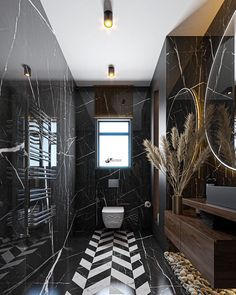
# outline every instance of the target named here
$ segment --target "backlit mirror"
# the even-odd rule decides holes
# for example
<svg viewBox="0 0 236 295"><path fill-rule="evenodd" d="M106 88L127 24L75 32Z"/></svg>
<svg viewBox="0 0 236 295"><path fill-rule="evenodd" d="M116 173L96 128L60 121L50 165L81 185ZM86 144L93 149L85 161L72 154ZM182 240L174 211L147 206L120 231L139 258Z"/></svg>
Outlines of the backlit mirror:
<svg viewBox="0 0 236 295"><path fill-rule="evenodd" d="M236 171L236 107L235 84L236 74L234 56L235 58L235 26L236 14L234 14L230 21L224 34L220 42L213 62L208 80L205 99L204 115L207 140L212 151L216 158L225 166Z"/></svg>
<svg viewBox="0 0 236 295"><path fill-rule="evenodd" d="M182 88L175 96L170 99L168 108L169 110L167 120L167 129L170 131L172 127L176 126L179 131L179 132L183 132L185 120L189 113L193 113L195 115L196 127L196 128L199 127L199 120L198 103L196 95L194 91L188 88Z"/></svg>

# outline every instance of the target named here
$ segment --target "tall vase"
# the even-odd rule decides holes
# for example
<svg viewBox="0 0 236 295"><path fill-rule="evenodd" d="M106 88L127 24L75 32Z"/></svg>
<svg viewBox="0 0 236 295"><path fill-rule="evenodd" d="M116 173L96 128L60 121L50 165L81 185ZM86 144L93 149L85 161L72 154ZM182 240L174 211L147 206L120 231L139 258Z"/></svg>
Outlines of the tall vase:
<svg viewBox="0 0 236 295"><path fill-rule="evenodd" d="M182 196L177 195L173 195L172 198L172 213L179 215L183 214L182 213Z"/></svg>

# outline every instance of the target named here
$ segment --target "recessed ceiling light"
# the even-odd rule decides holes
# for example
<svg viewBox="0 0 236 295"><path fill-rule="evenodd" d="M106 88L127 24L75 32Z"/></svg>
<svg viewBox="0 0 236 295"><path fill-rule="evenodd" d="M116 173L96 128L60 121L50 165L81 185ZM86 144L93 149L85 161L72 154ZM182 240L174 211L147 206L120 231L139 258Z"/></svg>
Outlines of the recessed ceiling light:
<svg viewBox="0 0 236 295"><path fill-rule="evenodd" d="M115 77L115 69L113 65L109 65L108 70L108 77L111 78L111 79Z"/></svg>

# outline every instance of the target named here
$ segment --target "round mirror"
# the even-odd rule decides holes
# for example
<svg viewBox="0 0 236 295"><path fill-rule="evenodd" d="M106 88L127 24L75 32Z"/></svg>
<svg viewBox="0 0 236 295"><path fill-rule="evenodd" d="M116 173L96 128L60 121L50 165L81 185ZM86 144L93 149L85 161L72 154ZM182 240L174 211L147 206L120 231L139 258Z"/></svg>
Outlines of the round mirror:
<svg viewBox="0 0 236 295"><path fill-rule="evenodd" d="M198 104L195 92L188 88L182 88L176 95L169 100L169 104L168 108L169 110L167 120L167 129L170 131L174 126L180 131L178 132L183 132L184 130L184 125L186 118L187 117L189 113L193 113L195 117L196 124L196 128L199 127L198 123L199 119L198 112Z"/></svg>
<svg viewBox="0 0 236 295"><path fill-rule="evenodd" d="M211 69L207 84L204 111L204 117L206 132L208 143L214 155L222 164L231 169L236 170L236 107L235 103L236 99L235 92L235 72L236 72L234 59L235 53L235 40L234 36L235 32L235 26L236 14L234 14L230 21L224 34L219 44Z"/></svg>

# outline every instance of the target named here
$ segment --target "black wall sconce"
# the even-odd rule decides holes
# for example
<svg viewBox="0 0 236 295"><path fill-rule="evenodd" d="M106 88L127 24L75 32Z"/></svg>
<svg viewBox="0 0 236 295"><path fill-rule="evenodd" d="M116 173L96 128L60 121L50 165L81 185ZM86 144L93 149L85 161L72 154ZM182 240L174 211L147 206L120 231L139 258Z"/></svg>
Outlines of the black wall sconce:
<svg viewBox="0 0 236 295"><path fill-rule="evenodd" d="M113 25L113 15L112 11L111 2L109 0L105 0L104 3L104 26L107 28L111 28Z"/></svg>
<svg viewBox="0 0 236 295"><path fill-rule="evenodd" d="M24 75L28 77L31 77L31 69L28 65L24 64L22 65L24 70Z"/></svg>

